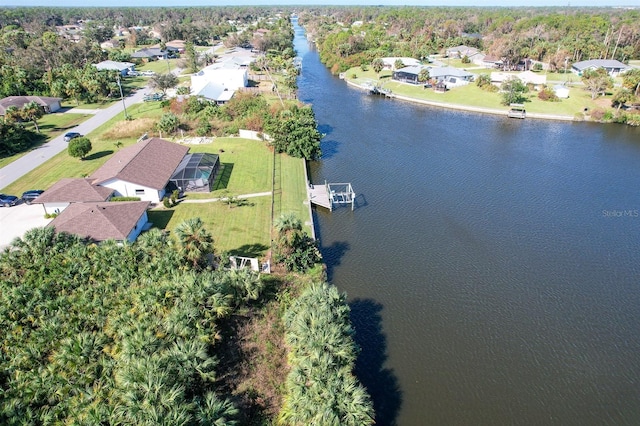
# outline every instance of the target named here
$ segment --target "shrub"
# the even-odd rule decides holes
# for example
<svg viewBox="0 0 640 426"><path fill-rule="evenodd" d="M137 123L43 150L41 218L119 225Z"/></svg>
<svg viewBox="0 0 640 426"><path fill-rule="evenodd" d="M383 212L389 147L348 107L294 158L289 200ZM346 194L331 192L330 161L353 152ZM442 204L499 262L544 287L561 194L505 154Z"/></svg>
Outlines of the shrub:
<svg viewBox="0 0 640 426"><path fill-rule="evenodd" d="M169 198L168 197L164 197L162 201L165 208L171 208L171 202Z"/></svg>
<svg viewBox="0 0 640 426"><path fill-rule="evenodd" d="M596 108L592 110L590 115L593 121L602 121L603 118L605 114L605 111L601 108Z"/></svg>
<svg viewBox="0 0 640 426"><path fill-rule="evenodd" d="M543 67L541 63L535 63L533 66L533 71L542 71L543 69Z"/></svg>
<svg viewBox="0 0 640 426"><path fill-rule="evenodd" d="M555 93L552 88L548 87L545 86L542 90L540 90L538 94L538 98L544 101L556 102L560 101L558 97Z"/></svg>

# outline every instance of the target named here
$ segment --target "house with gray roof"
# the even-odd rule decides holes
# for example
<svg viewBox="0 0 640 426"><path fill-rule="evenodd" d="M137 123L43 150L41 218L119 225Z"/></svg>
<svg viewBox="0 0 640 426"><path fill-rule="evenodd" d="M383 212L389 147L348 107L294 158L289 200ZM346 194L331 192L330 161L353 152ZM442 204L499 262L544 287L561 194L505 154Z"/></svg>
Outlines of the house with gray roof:
<svg viewBox="0 0 640 426"><path fill-rule="evenodd" d="M617 60L597 59L583 61L577 62L572 65L571 71L578 75L582 75L587 70L595 70L601 68L605 69L610 76L616 76L633 68Z"/></svg>
<svg viewBox="0 0 640 426"><path fill-rule="evenodd" d="M144 201L156 203L160 202L167 192L167 184L187 153L190 148L159 138L152 138L143 140L120 150L114 155L89 177L93 185L109 188L118 196L137 197Z"/></svg>
<svg viewBox="0 0 640 426"><path fill-rule="evenodd" d="M468 84L474 79L474 74L468 72L462 69L448 66L443 67L429 67L429 77L437 82L445 82L447 89Z"/></svg>
<svg viewBox="0 0 640 426"><path fill-rule="evenodd" d="M178 48L175 48L167 46L164 50L159 47L150 47L141 49L131 54L131 58L153 60L157 60L166 59L170 58L175 57L178 52Z"/></svg>
<svg viewBox="0 0 640 426"><path fill-rule="evenodd" d="M7 108L14 106L20 110L25 105L31 102L35 102L42 107L44 113L52 113L61 109L61 104L62 98L38 96L9 96L11 97L6 97L0 100L0 115L5 116Z"/></svg>
<svg viewBox="0 0 640 426"><path fill-rule="evenodd" d="M150 203L142 201L135 202L92 202L72 204L46 226L54 227L57 233L64 232L77 235L96 242L111 240L133 242L145 228L148 222L147 210Z"/></svg>
<svg viewBox="0 0 640 426"><path fill-rule="evenodd" d="M104 202L109 200L115 191L109 188L94 185L90 179L82 178L62 178L34 200L32 203L37 204L42 204L46 214L58 214L66 209L72 204L90 202Z"/></svg>

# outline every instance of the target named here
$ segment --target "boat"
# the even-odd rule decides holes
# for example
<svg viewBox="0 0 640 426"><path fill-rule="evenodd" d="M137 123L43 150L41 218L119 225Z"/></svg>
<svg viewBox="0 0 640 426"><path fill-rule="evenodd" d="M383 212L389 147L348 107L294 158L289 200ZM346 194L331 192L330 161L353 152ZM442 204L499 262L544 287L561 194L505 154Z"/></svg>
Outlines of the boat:
<svg viewBox="0 0 640 426"><path fill-rule="evenodd" d="M508 113L508 117L513 118L523 119L526 118L526 111L523 104L510 104L510 109Z"/></svg>

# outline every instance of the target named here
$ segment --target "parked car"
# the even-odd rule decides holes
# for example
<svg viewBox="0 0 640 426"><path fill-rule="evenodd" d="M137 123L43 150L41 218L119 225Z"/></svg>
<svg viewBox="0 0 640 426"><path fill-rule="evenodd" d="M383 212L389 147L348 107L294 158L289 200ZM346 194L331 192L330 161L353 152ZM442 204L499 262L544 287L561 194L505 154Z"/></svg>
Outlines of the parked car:
<svg viewBox="0 0 640 426"><path fill-rule="evenodd" d="M69 132L64 135L64 141L67 142L75 138L83 136L80 133L76 132Z"/></svg>
<svg viewBox="0 0 640 426"><path fill-rule="evenodd" d="M0 194L0 206L6 207L10 207L16 205L19 201L18 197L11 195L4 194Z"/></svg>
<svg viewBox="0 0 640 426"><path fill-rule="evenodd" d="M128 71L127 74L129 76L139 76L140 74L139 72L135 71Z"/></svg>
<svg viewBox="0 0 640 426"><path fill-rule="evenodd" d="M22 201L29 205L40 195L45 191L43 190L28 190L23 193L21 197Z"/></svg>
<svg viewBox="0 0 640 426"><path fill-rule="evenodd" d="M156 74L154 71L148 70L146 71L141 71L139 74L143 76L152 76Z"/></svg>

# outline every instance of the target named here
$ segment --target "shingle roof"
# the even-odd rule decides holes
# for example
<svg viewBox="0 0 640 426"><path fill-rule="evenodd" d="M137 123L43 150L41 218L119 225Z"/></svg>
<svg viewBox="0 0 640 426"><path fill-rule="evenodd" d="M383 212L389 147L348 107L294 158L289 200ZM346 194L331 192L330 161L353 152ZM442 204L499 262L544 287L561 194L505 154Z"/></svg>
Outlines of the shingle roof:
<svg viewBox="0 0 640 426"><path fill-rule="evenodd" d="M83 178L63 178L56 183L33 201L35 203L47 203L66 202L70 203L93 202L102 202L107 200L114 191L109 188L92 185L91 180Z"/></svg>
<svg viewBox="0 0 640 426"><path fill-rule="evenodd" d="M0 100L0 113L3 114L5 113L7 108L11 106L15 106L20 109L25 105L30 102L34 101L42 106L49 106L57 102L62 101L62 98L49 97L37 96L9 96L11 97L6 97Z"/></svg>
<svg viewBox="0 0 640 426"><path fill-rule="evenodd" d="M85 203L72 204L68 207L48 225L54 227L57 232L65 232L82 236L97 241L102 241L110 239L125 241L149 206L149 202L140 201L138 202L119 202Z"/></svg>
<svg viewBox="0 0 640 426"><path fill-rule="evenodd" d="M163 56L167 54L167 50L163 50L159 48L155 48L151 47L152 48L144 48L137 51L131 54L132 59L133 58L145 58L159 56Z"/></svg>
<svg viewBox="0 0 640 426"><path fill-rule="evenodd" d="M158 138L150 138L120 150L102 166L89 177L96 186L113 178L159 190L163 189L190 148Z"/></svg>

